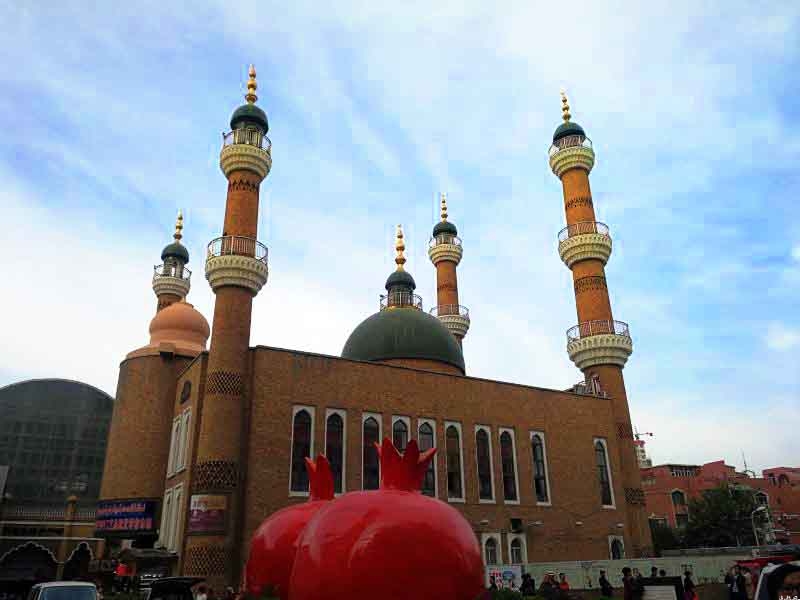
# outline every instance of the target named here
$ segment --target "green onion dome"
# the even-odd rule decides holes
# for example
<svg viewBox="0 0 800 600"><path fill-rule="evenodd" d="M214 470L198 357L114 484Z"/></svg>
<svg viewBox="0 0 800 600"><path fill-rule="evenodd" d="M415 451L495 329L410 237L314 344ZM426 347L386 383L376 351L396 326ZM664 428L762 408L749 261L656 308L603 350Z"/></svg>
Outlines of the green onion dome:
<svg viewBox="0 0 800 600"><path fill-rule="evenodd" d="M231 129L235 129L249 125L254 125L260 129L266 134L269 129L268 122L266 113L259 107L254 104L246 103L235 110L231 118L230 123Z"/></svg>
<svg viewBox="0 0 800 600"><path fill-rule="evenodd" d="M189 260L189 254L187 249L179 241L175 241L164 248L161 254L161 259L166 260L169 258L173 258L177 259L184 264L188 264Z"/></svg>
<svg viewBox="0 0 800 600"><path fill-rule="evenodd" d="M585 132L581 126L574 122L570 121L565 121L555 131L553 135L553 144L557 143L561 139L571 136L581 136L585 138L586 136Z"/></svg>
<svg viewBox="0 0 800 600"><path fill-rule="evenodd" d="M448 221L440 221L434 226L433 231L433 238L441 234L445 234L449 235L456 236L458 232L456 226L452 223Z"/></svg>

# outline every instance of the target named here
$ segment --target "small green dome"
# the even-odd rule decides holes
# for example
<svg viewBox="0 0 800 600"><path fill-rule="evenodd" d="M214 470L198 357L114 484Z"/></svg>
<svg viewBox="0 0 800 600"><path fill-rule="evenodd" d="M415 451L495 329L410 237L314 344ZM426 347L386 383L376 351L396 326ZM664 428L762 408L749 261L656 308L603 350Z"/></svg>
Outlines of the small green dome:
<svg viewBox="0 0 800 600"><path fill-rule="evenodd" d="M168 258L176 258L184 264L188 264L189 260L189 253L185 246L176 241L166 246L161 253L161 259L165 260Z"/></svg>
<svg viewBox="0 0 800 600"><path fill-rule="evenodd" d="M411 274L404 270L396 270L390 274L386 281L385 288L388 292L393 287L399 286L406 287L413 291L416 287L414 279Z"/></svg>
<svg viewBox="0 0 800 600"><path fill-rule="evenodd" d="M456 226L452 223L448 221L440 221L434 226L433 231L433 236L435 237L441 234L446 234L456 236L458 232Z"/></svg>
<svg viewBox="0 0 800 600"><path fill-rule="evenodd" d="M396 308L383 310L369 317L356 327L347 340L341 354L343 358L367 361L379 361L393 359L423 359L441 362L454 366L464 373L465 365L461 348L456 339L438 319L425 312L411 308Z"/></svg>
<svg viewBox="0 0 800 600"><path fill-rule="evenodd" d="M246 103L236 109L231 118L230 125L232 129L236 129L239 124L253 124L262 129L265 134L269 129L267 117L264 111L256 105L251 103Z"/></svg>
<svg viewBox="0 0 800 600"><path fill-rule="evenodd" d="M585 132L581 126L574 122L570 121L565 121L555 131L553 135L553 144L566 137L577 135L586 137Z"/></svg>

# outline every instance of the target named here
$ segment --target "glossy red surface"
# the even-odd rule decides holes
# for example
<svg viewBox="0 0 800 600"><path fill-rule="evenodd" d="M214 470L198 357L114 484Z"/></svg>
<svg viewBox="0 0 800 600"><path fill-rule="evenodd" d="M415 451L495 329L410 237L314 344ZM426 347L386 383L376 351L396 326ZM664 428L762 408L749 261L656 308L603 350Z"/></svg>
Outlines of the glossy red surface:
<svg viewBox="0 0 800 600"><path fill-rule="evenodd" d="M309 522L299 540L290 583L290 600L342 600L356 598L381 598L425 600L474 600L483 593L483 566L477 540L470 526L458 511L440 500L424 496L418 491L422 477L435 451L428 451L420 456L416 442L412 440L401 457L389 440L385 439L381 448L381 490L349 493L325 505Z"/></svg>
<svg viewBox="0 0 800 600"><path fill-rule="evenodd" d="M327 459L320 454L315 463L307 458L306 465L309 475L310 497L308 502L291 506L276 512L263 521L255 533L251 542L245 577L247 592L256 597L260 596L265 586L273 586L282 600L289 599L289 581L294 561L298 539L312 517L334 497L333 479Z"/></svg>

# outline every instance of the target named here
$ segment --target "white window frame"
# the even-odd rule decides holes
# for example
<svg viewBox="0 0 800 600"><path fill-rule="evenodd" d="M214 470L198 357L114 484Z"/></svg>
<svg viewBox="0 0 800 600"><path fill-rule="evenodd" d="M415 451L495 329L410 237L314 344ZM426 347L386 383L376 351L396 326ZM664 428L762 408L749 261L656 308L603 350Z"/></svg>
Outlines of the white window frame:
<svg viewBox="0 0 800 600"><path fill-rule="evenodd" d="M552 490L549 478L549 467L547 453L547 445L545 433L542 431L532 430L529 434L531 451L531 458L533 461L533 440L534 436L539 436L542 442L542 447L544 463L545 477L545 482L547 489L547 501L543 502L539 501L536 495L535 482L535 464L534 462L532 472L534 477L533 488L534 497L537 506L552 506Z"/></svg>
<svg viewBox="0 0 800 600"><path fill-rule="evenodd" d="M445 467L447 476L446 452L447 454L447 430L452 425L457 431L459 435L459 449L460 467L461 489L462 493L461 497L455 498L449 497L449 490L445 488L445 494L449 503L465 503L466 497L464 465L464 438L461 423L454 421L444 421L443 434L445 453Z"/></svg>
<svg viewBox="0 0 800 600"><path fill-rule="evenodd" d="M496 504L495 480L492 444L492 431L490 426L477 424L474 428L473 441L475 448L475 455L476 461L475 465L478 484L478 500L479 504ZM477 433L482 430L487 433L489 448L490 477L491 491L492 495L490 499L482 499L480 496L480 479L478 466L479 462L477 442Z"/></svg>
<svg viewBox="0 0 800 600"><path fill-rule="evenodd" d="M623 536L615 535L609 535L607 543L608 545L608 553L609 559L613 559L612 544L613 546L614 541L619 541L622 546L622 554L621 559L626 559L626 548L624 538Z"/></svg>
<svg viewBox="0 0 800 600"><path fill-rule="evenodd" d="M609 484L611 497L611 505L602 504L602 509L616 509L614 487L611 463L609 457L607 439L594 436L592 444L592 454L595 476L597 476L596 467L597 469L596 459L594 455L596 445L598 442L602 444L605 455L606 468L608 473Z"/></svg>
<svg viewBox="0 0 800 600"><path fill-rule="evenodd" d="M294 423L296 415L302 411L308 412L311 418L310 445L310 456L313 460L315 449L314 450L315 430L315 407L307 405L293 405L292 410L292 414L290 424L291 431L290 440L290 459L289 466L288 489L290 497L308 497L310 493L310 480L309 482L309 491L294 491L291 489L292 483L292 470L294 446Z"/></svg>
<svg viewBox="0 0 800 600"><path fill-rule="evenodd" d="M416 430L418 442L420 438L419 431L422 425L427 424L432 428L433 436L433 447L437 449L437 435L436 422L434 419L424 418L417 418L417 428ZM439 489L438 486L438 469L437 458L439 454L438 449L432 458L432 463L434 467L434 497L438 498ZM463 484L462 486L462 495L463 493ZM463 470L463 463L462 465L462 472Z"/></svg>
<svg viewBox="0 0 800 600"><path fill-rule="evenodd" d="M406 416L396 415L392 415L391 422L392 429L390 439L393 441L394 426L397 421L401 421L406 424L408 438L407 443L411 441L411 439L415 439L413 436L413 430L411 427L411 421L410 417Z"/></svg>
<svg viewBox="0 0 800 600"><path fill-rule="evenodd" d="M170 537L167 548L176 553L181 540L182 518L183 513L182 506L184 500L183 495L183 483L176 485L172 490L172 512L171 516L172 524L169 531Z"/></svg>
<svg viewBox="0 0 800 600"><path fill-rule="evenodd" d="M187 467L189 455L189 449L191 441L191 408L185 408L181 415L181 445L179 453L179 463L176 469L176 472L180 472L186 469Z"/></svg>
<svg viewBox="0 0 800 600"><path fill-rule="evenodd" d="M171 433L167 470L167 477L172 477L176 471L176 462L179 453L178 448L180 442L179 438L180 430L180 423L181 419L179 415L173 418Z"/></svg>
<svg viewBox="0 0 800 600"><path fill-rule="evenodd" d="M166 489L163 499L161 515L161 524L159 530L159 544L163 547L168 548L170 532L170 528L172 523L172 516L171 516L173 504L172 499L172 489Z"/></svg>
<svg viewBox="0 0 800 600"><path fill-rule="evenodd" d="M364 490L364 444L364 424L370 417L375 419L378 424L378 444L382 443L383 436L382 425L382 416L380 413L368 412L362 412L361 427L359 431L360 442L361 468L361 489ZM380 462L379 460L379 481L380 479Z"/></svg>
<svg viewBox="0 0 800 600"><path fill-rule="evenodd" d="M520 490L518 470L518 458L516 446L515 432L512 428L502 427L498 427L498 445L501 461L501 470L502 468L502 448L500 444L500 437L504 432L508 432L511 438L512 444L512 455L514 468L515 486L515 490L516 500L509 500L505 499L505 495L504 484L503 486L504 504L513 505L520 505Z"/></svg>
<svg viewBox="0 0 800 600"><path fill-rule="evenodd" d="M525 534L519 533L507 533L507 553L509 564L527 564L527 546ZM521 541L521 555L522 561L518 563L513 562L512 543L515 539Z"/></svg>
<svg viewBox="0 0 800 600"><path fill-rule="evenodd" d="M503 565L502 545L502 541L500 532L487 532L485 533L481 533L481 556L485 566L496 565ZM496 544L497 552L497 563L488 563L486 553L486 541L490 539L494 539Z"/></svg>
<svg viewBox="0 0 800 600"><path fill-rule="evenodd" d="M325 413L324 436L325 451L327 452L327 436L328 432L327 427L329 417L333 415L339 415L343 422L342 439L342 494L347 491L346 479L347 453L347 411L343 409L327 408ZM335 493L335 497L341 494Z"/></svg>

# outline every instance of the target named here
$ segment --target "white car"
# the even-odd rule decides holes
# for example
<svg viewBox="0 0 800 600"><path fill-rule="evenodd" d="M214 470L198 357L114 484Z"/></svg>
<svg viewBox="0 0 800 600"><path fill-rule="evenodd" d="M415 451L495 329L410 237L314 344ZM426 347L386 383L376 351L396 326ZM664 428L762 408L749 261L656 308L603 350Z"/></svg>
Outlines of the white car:
<svg viewBox="0 0 800 600"><path fill-rule="evenodd" d="M32 587L28 595L27 600L98 600L98 594L96 586L92 583L67 581L36 584Z"/></svg>

